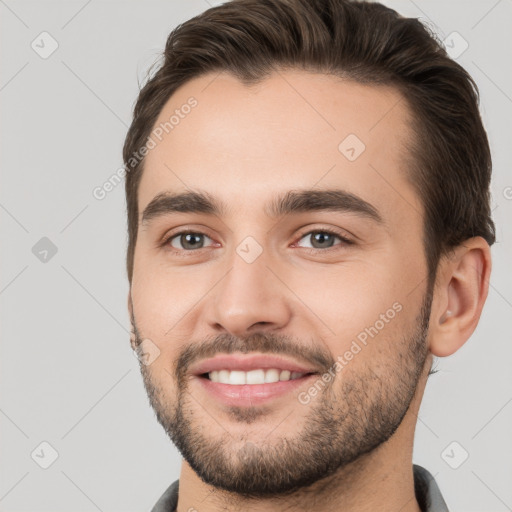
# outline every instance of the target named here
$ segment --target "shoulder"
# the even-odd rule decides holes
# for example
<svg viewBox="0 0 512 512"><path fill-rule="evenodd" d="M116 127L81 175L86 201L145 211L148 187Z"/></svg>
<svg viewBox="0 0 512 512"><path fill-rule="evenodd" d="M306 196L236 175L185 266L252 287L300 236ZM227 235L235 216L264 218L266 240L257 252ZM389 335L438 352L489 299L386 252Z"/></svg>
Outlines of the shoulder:
<svg viewBox="0 0 512 512"><path fill-rule="evenodd" d="M430 472L421 466L414 464L413 469L414 481L416 498L420 507L423 512L449 512L448 508L435 479Z"/></svg>
<svg viewBox="0 0 512 512"><path fill-rule="evenodd" d="M175 512L177 506L179 489L179 479L171 484L162 495L154 506L151 510L151 512Z"/></svg>

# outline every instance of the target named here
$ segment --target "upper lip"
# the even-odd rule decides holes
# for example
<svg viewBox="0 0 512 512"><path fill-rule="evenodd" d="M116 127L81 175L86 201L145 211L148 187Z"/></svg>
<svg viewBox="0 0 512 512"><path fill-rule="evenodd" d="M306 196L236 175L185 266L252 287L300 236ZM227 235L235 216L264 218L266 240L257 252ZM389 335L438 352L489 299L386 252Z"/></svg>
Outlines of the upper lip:
<svg viewBox="0 0 512 512"><path fill-rule="evenodd" d="M317 373L318 369L306 366L293 360L287 359L282 357L262 354L248 355L236 355L220 354L213 358L204 360L191 367L190 372L195 375L200 375L217 370L233 370L248 371L256 369L272 369L289 370L290 372L309 373Z"/></svg>

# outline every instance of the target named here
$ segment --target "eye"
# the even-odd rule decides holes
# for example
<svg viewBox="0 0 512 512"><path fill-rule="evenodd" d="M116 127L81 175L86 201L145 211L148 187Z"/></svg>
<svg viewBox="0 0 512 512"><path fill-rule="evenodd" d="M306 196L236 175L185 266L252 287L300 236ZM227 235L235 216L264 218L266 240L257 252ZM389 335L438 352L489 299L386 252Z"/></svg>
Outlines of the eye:
<svg viewBox="0 0 512 512"><path fill-rule="evenodd" d="M299 240L293 245L314 251L319 250L328 250L336 246L351 245L353 242L338 232L326 229L321 229L310 231L302 235ZM164 246L170 246L175 253L186 252L190 252L215 245L214 241L204 233L193 231L181 231L183 232L175 233L165 239L163 243ZM340 243L335 243L337 238Z"/></svg>
<svg viewBox="0 0 512 512"><path fill-rule="evenodd" d="M165 244L169 244L172 248L182 250L189 251L199 249L206 247L205 243L205 239L212 241L208 236L202 233L196 232L188 231L175 234L166 239Z"/></svg>
<svg viewBox="0 0 512 512"><path fill-rule="evenodd" d="M336 238L343 243L338 245L351 244L352 242L341 234L330 230L323 229L319 230L311 231L302 236L297 244L299 246L312 249L328 249L334 247L334 243ZM301 245L300 242L302 240L307 240L310 245Z"/></svg>

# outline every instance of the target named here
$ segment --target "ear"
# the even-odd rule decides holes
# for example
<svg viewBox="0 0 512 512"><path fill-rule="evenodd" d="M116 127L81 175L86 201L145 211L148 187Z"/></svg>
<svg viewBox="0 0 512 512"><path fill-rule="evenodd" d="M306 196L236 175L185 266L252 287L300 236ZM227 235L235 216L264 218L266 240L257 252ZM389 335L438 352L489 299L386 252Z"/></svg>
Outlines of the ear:
<svg viewBox="0 0 512 512"><path fill-rule="evenodd" d="M489 244L481 237L474 237L467 240L445 256L441 257L438 268L431 311L429 333L429 348L433 355L441 357L449 356L458 350L469 338L477 326L488 292L491 267L491 257Z"/></svg>
<svg viewBox="0 0 512 512"><path fill-rule="evenodd" d="M136 350L136 336L134 320L133 311L133 305L131 297L131 288L128 292L127 304L130 322L131 324L131 328L130 343L133 350Z"/></svg>

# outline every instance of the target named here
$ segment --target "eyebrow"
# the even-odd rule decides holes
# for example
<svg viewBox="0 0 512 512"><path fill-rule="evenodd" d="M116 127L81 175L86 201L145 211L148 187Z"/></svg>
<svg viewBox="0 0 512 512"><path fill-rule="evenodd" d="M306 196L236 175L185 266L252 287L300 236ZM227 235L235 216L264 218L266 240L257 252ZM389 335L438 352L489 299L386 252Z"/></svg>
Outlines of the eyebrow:
<svg viewBox="0 0 512 512"><path fill-rule="evenodd" d="M385 224L383 218L375 207L355 194L339 189L314 190L310 189L303 189L299 190L291 190L280 196L274 198L266 205L265 212L270 218L276 218L284 215L314 211L329 211L349 213L355 214L373 221L379 224ZM142 216L141 223L145 224L156 218L174 213L189 213L204 214L223 217L229 210L223 202L217 200L205 191L190 191L181 193L163 192L154 197L144 210Z"/></svg>

